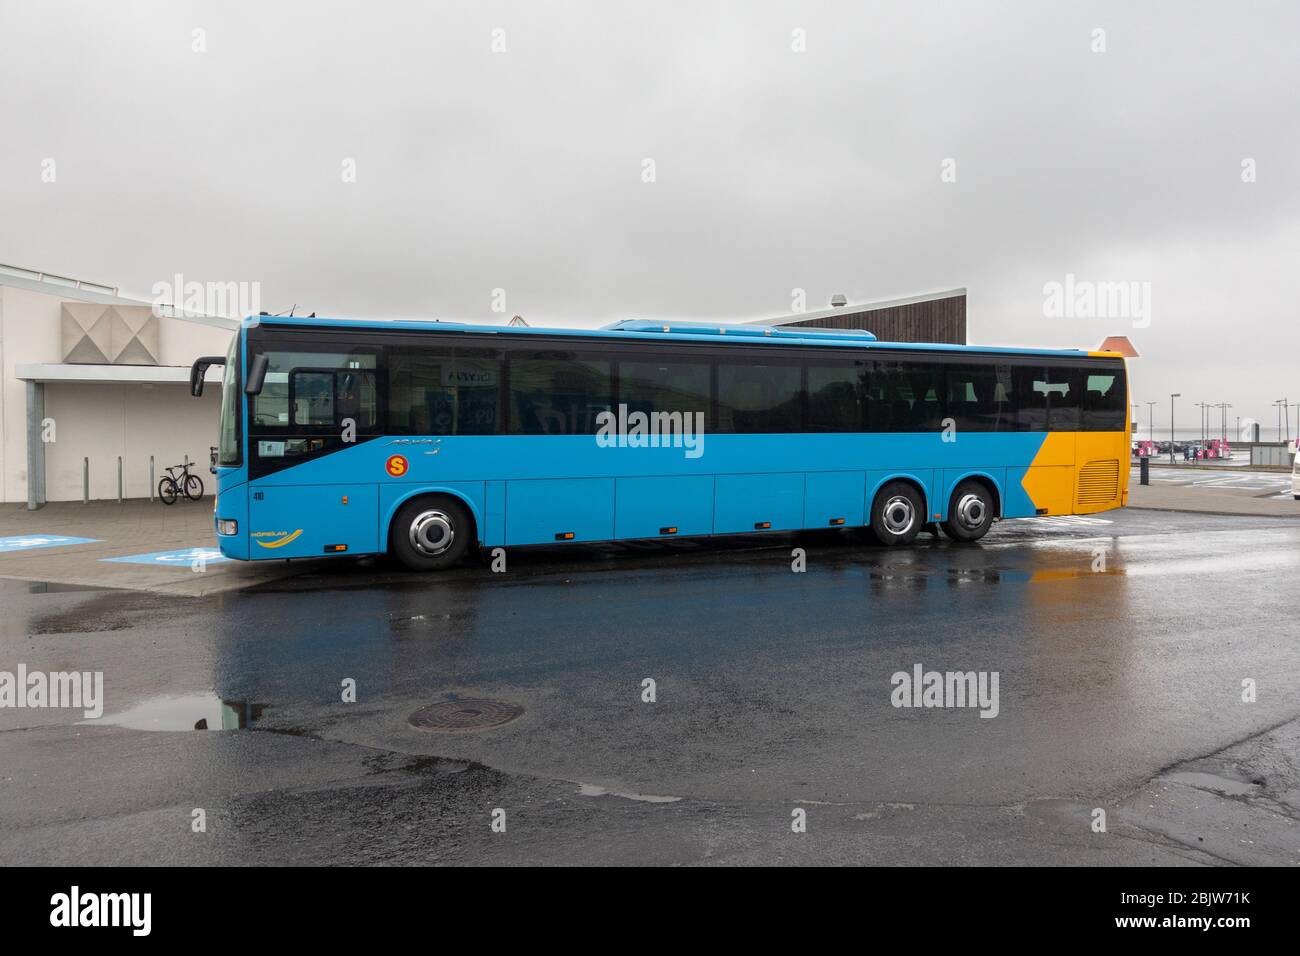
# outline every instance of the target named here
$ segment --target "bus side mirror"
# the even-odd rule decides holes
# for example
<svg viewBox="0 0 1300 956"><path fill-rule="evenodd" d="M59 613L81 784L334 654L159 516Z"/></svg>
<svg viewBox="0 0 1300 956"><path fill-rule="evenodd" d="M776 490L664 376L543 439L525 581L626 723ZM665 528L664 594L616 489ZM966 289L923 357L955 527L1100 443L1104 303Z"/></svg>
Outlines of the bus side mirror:
<svg viewBox="0 0 1300 956"><path fill-rule="evenodd" d="M245 387L245 394L250 395L259 395L262 391L269 364L269 360L265 354L256 354L250 365L248 377Z"/></svg>
<svg viewBox="0 0 1300 956"><path fill-rule="evenodd" d="M213 365L224 365L226 361L225 356L206 356L196 359L191 368L190 375L190 389L192 396L199 397L203 394L204 378L208 369Z"/></svg>

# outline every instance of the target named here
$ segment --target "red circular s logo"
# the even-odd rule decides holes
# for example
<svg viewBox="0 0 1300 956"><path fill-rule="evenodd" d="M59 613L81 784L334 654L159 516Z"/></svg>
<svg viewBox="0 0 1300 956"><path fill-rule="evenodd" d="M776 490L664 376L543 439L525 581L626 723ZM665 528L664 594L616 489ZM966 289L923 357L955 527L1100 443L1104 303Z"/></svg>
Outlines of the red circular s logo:
<svg viewBox="0 0 1300 956"><path fill-rule="evenodd" d="M393 477L399 477L403 476L407 473L409 466L407 459L401 455L393 455L387 459L386 466L386 470L389 475Z"/></svg>

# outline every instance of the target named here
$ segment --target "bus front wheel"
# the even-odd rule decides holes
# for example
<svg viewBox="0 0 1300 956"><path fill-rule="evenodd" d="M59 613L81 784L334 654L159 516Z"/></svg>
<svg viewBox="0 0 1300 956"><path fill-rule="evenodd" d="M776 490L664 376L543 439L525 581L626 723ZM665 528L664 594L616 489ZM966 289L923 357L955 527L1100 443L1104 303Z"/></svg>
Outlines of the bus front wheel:
<svg viewBox="0 0 1300 956"><path fill-rule="evenodd" d="M986 486L978 481L965 481L956 486L949 504L948 518L943 525L944 531L951 539L961 542L973 542L986 534L994 519L994 508L991 496Z"/></svg>
<svg viewBox="0 0 1300 956"><path fill-rule="evenodd" d="M875 536L882 544L889 545L909 544L915 540L925 522L924 504L916 488L907 482L897 481L885 485L875 497L871 515L871 529Z"/></svg>
<svg viewBox="0 0 1300 956"><path fill-rule="evenodd" d="M390 528L389 543L390 553L399 559L407 568L417 571L441 570L457 564L464 556L474 536L473 521L466 507L454 497L438 495L415 498L403 505L397 513Z"/></svg>

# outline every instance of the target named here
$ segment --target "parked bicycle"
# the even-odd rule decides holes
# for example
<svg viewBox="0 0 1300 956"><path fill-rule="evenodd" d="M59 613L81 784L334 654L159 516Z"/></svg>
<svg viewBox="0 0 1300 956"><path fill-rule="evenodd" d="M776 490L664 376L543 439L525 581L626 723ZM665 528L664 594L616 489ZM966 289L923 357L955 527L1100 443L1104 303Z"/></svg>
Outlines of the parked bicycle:
<svg viewBox="0 0 1300 956"><path fill-rule="evenodd" d="M190 472L192 463L187 461L181 465L165 468L168 474L159 481L158 491L161 501L166 505L171 505L182 495L195 502L202 498L204 490L203 482L199 476Z"/></svg>

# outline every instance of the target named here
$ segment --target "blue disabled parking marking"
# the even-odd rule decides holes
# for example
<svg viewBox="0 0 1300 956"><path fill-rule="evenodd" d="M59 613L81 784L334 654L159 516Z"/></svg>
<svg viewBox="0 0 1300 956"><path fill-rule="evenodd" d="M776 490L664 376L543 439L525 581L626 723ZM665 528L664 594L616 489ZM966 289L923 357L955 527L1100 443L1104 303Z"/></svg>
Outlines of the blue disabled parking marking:
<svg viewBox="0 0 1300 956"><path fill-rule="evenodd" d="M0 553L59 546L93 543L100 539L41 534L0 537Z"/></svg>
<svg viewBox="0 0 1300 956"><path fill-rule="evenodd" d="M229 560L214 548L189 548L180 550L164 551L100 559L102 561L114 563L125 563L182 567L188 567L198 560L206 564L213 564Z"/></svg>

